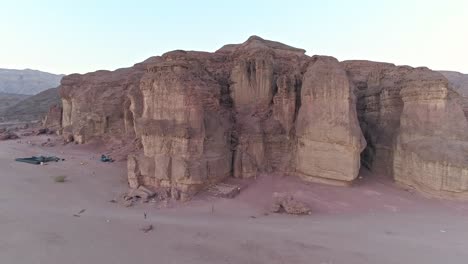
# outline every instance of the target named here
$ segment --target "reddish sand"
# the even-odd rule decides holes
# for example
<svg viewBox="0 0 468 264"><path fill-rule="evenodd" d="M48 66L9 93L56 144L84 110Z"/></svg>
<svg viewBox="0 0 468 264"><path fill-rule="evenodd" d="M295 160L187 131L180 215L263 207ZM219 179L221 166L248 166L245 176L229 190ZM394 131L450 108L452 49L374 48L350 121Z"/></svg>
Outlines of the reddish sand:
<svg viewBox="0 0 468 264"><path fill-rule="evenodd" d="M361 180L355 186L348 188L306 183L296 178L266 175L248 181L250 185L235 199L216 199L202 195L187 203L173 203L162 209L151 203L138 205L128 208L108 202L126 190L125 162L101 163L98 158L104 150L96 145L78 146L73 144L41 148L39 144L46 141L47 136L22 138L20 143L14 141L0 142L0 263L22 264L27 263L113 263L289 263L344 263L348 264L377 263L465 263L468 258L468 203L427 199L416 193L399 188L388 179L363 171ZM270 205L272 195L274 191L291 192L311 205L313 212L312 216L265 215ZM38 154L59 156L66 161L40 166L14 162L14 157L25 157ZM67 176L66 183L55 183L51 177L61 175ZM145 234L139 228L150 223L155 229ZM78 217L72 216L83 209L87 209ZM39 143L34 147L26 142ZM147 220L142 216L147 212Z"/></svg>

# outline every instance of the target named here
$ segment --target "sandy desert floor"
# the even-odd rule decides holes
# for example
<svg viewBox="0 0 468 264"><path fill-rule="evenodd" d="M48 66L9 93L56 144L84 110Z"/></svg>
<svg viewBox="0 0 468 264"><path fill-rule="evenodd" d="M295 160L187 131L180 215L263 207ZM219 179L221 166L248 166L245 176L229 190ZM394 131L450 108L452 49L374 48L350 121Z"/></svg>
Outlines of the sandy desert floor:
<svg viewBox="0 0 468 264"><path fill-rule="evenodd" d="M468 258L468 203L428 199L410 191L398 188L389 180L372 175L366 171L361 172L363 179L353 188L334 187L315 184L305 184L295 178L263 175L252 181L248 188L233 200L202 197L183 204L171 204L165 209L150 203L127 208L109 201L127 190L125 162L99 163L99 150L86 146L71 145L52 147L32 146L25 141L44 142L47 136L42 136L0 143L0 263L11 264L66 264L173 263L269 263L346 264L379 263L430 263L465 264ZM289 191L312 205L313 214L309 216L295 216L271 214L266 215L273 191ZM15 162L13 158L40 155L56 155L67 160L40 166ZM66 183L54 183L53 176L67 175ZM144 224L152 224L155 230L145 233L139 230ZM78 217L72 216L82 209L87 209Z"/></svg>

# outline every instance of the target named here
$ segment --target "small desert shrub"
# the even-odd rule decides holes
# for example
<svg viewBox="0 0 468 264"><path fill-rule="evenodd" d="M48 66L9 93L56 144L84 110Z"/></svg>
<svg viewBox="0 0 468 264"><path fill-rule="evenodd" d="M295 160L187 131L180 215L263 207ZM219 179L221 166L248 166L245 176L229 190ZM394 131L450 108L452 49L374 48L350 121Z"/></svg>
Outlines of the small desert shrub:
<svg viewBox="0 0 468 264"><path fill-rule="evenodd" d="M54 182L58 183L62 183L66 181L66 176L61 175L59 176L54 176L53 178Z"/></svg>

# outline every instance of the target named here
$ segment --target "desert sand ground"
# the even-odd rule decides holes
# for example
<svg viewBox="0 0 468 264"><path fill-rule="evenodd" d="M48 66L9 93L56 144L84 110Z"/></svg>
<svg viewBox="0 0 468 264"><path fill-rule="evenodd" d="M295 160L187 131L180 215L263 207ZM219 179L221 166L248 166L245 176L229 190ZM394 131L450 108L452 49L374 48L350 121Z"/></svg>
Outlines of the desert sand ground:
<svg viewBox="0 0 468 264"><path fill-rule="evenodd" d="M467 263L468 255L468 203L434 200L397 187L387 179L375 176L363 170L360 182L351 188L307 184L290 177L264 175L252 181L249 187L234 199L198 198L185 204L171 204L165 209L150 203L127 208L109 201L127 190L125 178L125 162L99 163L99 149L73 145L50 147L32 146L25 141L45 142L46 136L0 143L0 263L13 264L97 263L101 264L138 263L270 263L344 264L423 263ZM265 215L269 207L271 195L273 191L289 191L310 203L314 213L309 216L295 216L272 214ZM25 157L39 154L59 156L67 161L40 166L14 162L14 157ZM66 183L55 183L52 176L67 175ZM144 224L152 224L155 230L145 233L139 230ZM72 216L82 209L87 209L78 217Z"/></svg>

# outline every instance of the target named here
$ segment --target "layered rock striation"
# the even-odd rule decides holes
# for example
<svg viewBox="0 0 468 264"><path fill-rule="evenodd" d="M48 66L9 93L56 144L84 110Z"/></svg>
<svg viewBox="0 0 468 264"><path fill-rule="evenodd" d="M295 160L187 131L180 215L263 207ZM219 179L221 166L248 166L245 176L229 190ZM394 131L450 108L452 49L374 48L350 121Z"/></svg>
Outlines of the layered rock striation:
<svg viewBox="0 0 468 264"><path fill-rule="evenodd" d="M400 121L400 131L396 140L394 159L394 176L395 180L404 184L414 186L421 190L434 195L461 198L468 198L468 126L462 107L454 96L458 96L449 88L448 81L439 73L430 71L426 69L418 69L406 76L401 93L404 105Z"/></svg>
<svg viewBox="0 0 468 264"><path fill-rule="evenodd" d="M156 188L167 188L174 198L186 199L206 186L223 180L229 177L248 178L264 173L279 173L298 176L306 180L345 185L351 183L358 175L361 163L371 169L394 176L397 181L423 189L428 188L433 192L461 196L466 194L467 167L465 147L467 122L464 116L461 95L455 92L442 75L427 69L364 61L338 62L335 58L323 56L308 57L303 50L253 36L244 43L225 46L213 53L189 51L173 51L125 69L67 76L62 80L61 93L63 108L62 122L64 136L73 138L81 144L96 138L128 138L141 140L141 151L128 157L129 184L133 189L141 185ZM428 148L437 149L435 166L426 154ZM428 168L438 168L430 174L426 173ZM439 186L433 182L438 180L445 183Z"/></svg>
<svg viewBox="0 0 468 264"><path fill-rule="evenodd" d="M453 198L466 197L468 190L466 186L468 162L468 153L466 148L468 132L467 121L463 110L464 100L460 85L454 89L456 82L450 82L440 73L424 68L414 68L406 66L396 66L392 64L363 61L345 61L343 63L354 86L354 91L358 98L357 102L358 116L360 124L367 141L367 146L361 155L363 164L370 169L393 177L397 182L414 187L429 194Z"/></svg>

